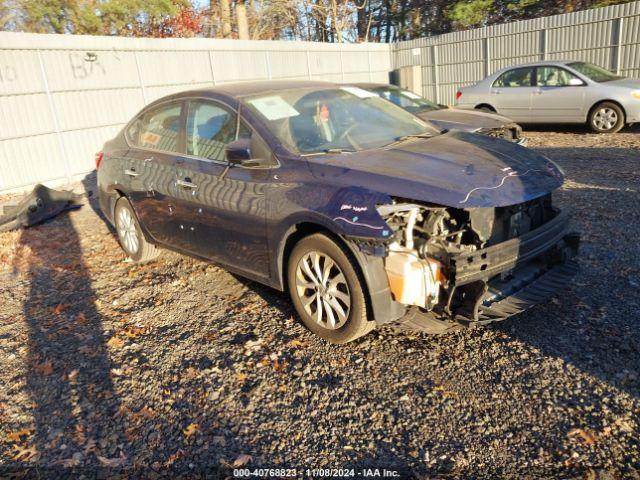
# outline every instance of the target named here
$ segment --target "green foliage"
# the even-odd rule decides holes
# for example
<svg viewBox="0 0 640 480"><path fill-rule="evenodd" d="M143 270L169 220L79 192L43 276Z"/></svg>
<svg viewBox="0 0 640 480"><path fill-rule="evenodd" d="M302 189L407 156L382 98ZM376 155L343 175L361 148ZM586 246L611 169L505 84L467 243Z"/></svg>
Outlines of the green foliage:
<svg viewBox="0 0 640 480"><path fill-rule="evenodd" d="M24 25L27 31L43 33L107 34L128 35L144 35L167 19L176 16L181 8L190 6L190 2L185 0L20 0L20 7L22 11Z"/></svg>
<svg viewBox="0 0 640 480"><path fill-rule="evenodd" d="M465 28L477 27L481 26L485 23L494 7L494 0L475 0L465 1L467 0L456 3L451 9L448 14L449 18L455 23Z"/></svg>

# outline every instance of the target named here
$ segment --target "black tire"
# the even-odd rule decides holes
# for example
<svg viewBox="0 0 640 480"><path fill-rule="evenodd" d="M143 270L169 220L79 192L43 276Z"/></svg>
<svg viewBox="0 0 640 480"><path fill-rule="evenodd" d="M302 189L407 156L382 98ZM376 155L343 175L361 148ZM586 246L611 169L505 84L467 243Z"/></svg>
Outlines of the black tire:
<svg viewBox="0 0 640 480"><path fill-rule="evenodd" d="M592 131L599 133L615 133L621 130L625 124L625 116L623 111L617 104L610 102L601 102L593 107L589 113L588 124Z"/></svg>
<svg viewBox="0 0 640 480"><path fill-rule="evenodd" d="M148 242L145 238L140 227L137 217L130 203L126 197L120 197L116 203L114 211L114 222L119 243L121 247L132 260L137 263L143 263L148 262L157 258L160 252L156 246ZM130 227L127 226L127 218L131 219ZM129 235L136 238L127 238L126 229ZM136 248L132 247L136 244Z"/></svg>
<svg viewBox="0 0 640 480"><path fill-rule="evenodd" d="M297 243L289 256L287 270L288 288L293 304L305 326L312 332L331 343L342 344L352 341L370 332L375 326L375 322L368 320L364 290L365 284L354 263L344 249L326 235L318 233L304 238ZM321 284L306 289L298 283L299 273L301 283L313 284L313 280L304 270L302 260L313 266L315 252L319 258L320 271L324 274L325 267L331 264L325 259L329 258L335 265L329 266L324 288ZM314 298L308 305L311 312L307 311L302 301ZM334 326L330 326L329 309L332 318L336 320ZM350 300L347 308L343 300L346 296ZM321 313L318 320L318 304L320 304ZM343 320L339 317L340 306L342 315Z"/></svg>

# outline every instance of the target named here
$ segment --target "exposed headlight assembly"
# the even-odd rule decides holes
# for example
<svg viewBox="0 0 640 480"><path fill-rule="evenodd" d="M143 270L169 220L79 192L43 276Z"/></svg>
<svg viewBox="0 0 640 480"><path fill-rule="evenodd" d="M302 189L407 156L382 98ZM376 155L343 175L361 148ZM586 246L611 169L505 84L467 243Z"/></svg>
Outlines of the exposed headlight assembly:
<svg viewBox="0 0 640 480"><path fill-rule="evenodd" d="M639 99L640 99L640 90L636 91L631 92L631 94L634 98Z"/></svg>

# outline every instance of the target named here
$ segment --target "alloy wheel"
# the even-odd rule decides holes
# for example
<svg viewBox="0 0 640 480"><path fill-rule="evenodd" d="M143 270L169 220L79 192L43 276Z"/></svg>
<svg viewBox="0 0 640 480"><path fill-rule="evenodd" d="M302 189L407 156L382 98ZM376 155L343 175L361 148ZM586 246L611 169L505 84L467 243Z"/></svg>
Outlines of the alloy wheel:
<svg viewBox="0 0 640 480"><path fill-rule="evenodd" d="M322 327L333 330L341 327L348 321L351 304L351 297L345 275L335 261L325 254L314 250L303 255L296 266L296 292L306 312Z"/></svg>
<svg viewBox="0 0 640 480"><path fill-rule="evenodd" d="M603 131L610 130L615 126L618 120L618 115L614 109L607 107L603 107L596 112L593 118L593 123L596 128Z"/></svg>
<svg viewBox="0 0 640 480"><path fill-rule="evenodd" d="M139 241L138 234L133 216L128 208L121 208L118 214L117 221L117 229L119 237L123 245L129 254L135 254L138 250L140 242Z"/></svg>

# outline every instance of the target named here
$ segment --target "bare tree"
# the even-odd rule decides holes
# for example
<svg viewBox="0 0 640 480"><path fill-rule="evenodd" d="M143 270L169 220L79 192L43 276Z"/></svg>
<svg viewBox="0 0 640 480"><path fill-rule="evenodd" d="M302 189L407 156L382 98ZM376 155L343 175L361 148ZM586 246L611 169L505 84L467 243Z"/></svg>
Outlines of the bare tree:
<svg viewBox="0 0 640 480"><path fill-rule="evenodd" d="M229 38L231 34L231 11L230 4L229 0L220 0L220 11L222 31L222 38Z"/></svg>
<svg viewBox="0 0 640 480"><path fill-rule="evenodd" d="M237 0L235 6L236 22L237 20L238 38L241 40L249 40L249 30L247 16L247 12L244 0Z"/></svg>

